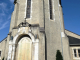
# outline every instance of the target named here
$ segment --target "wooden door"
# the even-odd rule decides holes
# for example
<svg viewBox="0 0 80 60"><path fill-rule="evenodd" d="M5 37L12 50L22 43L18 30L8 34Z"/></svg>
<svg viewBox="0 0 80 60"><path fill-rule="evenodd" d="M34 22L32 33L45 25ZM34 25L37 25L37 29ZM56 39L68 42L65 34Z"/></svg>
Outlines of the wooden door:
<svg viewBox="0 0 80 60"><path fill-rule="evenodd" d="M19 41L16 54L18 54L16 56L16 60L31 60L31 46L32 44L31 39L30 39L26 37L23 38Z"/></svg>

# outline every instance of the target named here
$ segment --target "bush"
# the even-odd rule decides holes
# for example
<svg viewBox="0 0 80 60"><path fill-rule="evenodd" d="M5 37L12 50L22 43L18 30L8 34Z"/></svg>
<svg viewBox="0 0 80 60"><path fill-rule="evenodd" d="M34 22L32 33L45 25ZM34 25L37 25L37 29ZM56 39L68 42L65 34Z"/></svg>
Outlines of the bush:
<svg viewBox="0 0 80 60"><path fill-rule="evenodd" d="M1 59L4 60L4 59L5 58Z"/></svg>
<svg viewBox="0 0 80 60"><path fill-rule="evenodd" d="M56 55L56 60L63 60L63 58L60 51L58 49Z"/></svg>

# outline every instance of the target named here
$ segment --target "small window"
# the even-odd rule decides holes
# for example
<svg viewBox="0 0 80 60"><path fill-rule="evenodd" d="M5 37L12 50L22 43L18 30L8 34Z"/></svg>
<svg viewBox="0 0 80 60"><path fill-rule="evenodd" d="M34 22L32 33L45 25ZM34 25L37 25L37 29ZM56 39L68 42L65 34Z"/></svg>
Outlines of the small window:
<svg viewBox="0 0 80 60"><path fill-rule="evenodd" d="M0 58L1 56L1 50L0 52Z"/></svg>
<svg viewBox="0 0 80 60"><path fill-rule="evenodd" d="M27 9L26 18L30 18L31 8L31 0L27 0Z"/></svg>
<svg viewBox="0 0 80 60"><path fill-rule="evenodd" d="M77 53L75 48L74 51L74 57L77 57Z"/></svg>
<svg viewBox="0 0 80 60"><path fill-rule="evenodd" d="M53 17L52 12L52 0L49 0L49 5L50 15L50 19L54 19L53 18L52 15Z"/></svg>
<svg viewBox="0 0 80 60"><path fill-rule="evenodd" d="M73 51L73 58L76 59L76 58L80 59L80 48L74 48Z"/></svg>
<svg viewBox="0 0 80 60"><path fill-rule="evenodd" d="M59 4L61 5L61 0L59 0Z"/></svg>

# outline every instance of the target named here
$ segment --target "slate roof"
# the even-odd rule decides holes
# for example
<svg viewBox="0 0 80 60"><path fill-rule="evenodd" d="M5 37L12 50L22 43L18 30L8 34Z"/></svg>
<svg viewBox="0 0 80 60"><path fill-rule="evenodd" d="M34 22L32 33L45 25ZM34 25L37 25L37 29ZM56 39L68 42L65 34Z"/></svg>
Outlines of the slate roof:
<svg viewBox="0 0 80 60"><path fill-rule="evenodd" d="M80 39L74 37L68 36L69 40L69 45L72 46L80 46Z"/></svg>

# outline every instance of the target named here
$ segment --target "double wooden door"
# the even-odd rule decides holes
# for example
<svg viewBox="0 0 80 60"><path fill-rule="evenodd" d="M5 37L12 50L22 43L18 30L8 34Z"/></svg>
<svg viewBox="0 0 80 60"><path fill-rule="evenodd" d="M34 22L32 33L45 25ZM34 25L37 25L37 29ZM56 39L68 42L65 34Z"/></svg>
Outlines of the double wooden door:
<svg viewBox="0 0 80 60"><path fill-rule="evenodd" d="M21 39L20 40L17 47L16 56L16 60L31 60L31 54L32 56L31 51L32 47L31 46L32 44L31 39L28 38L28 37L24 37Z"/></svg>

